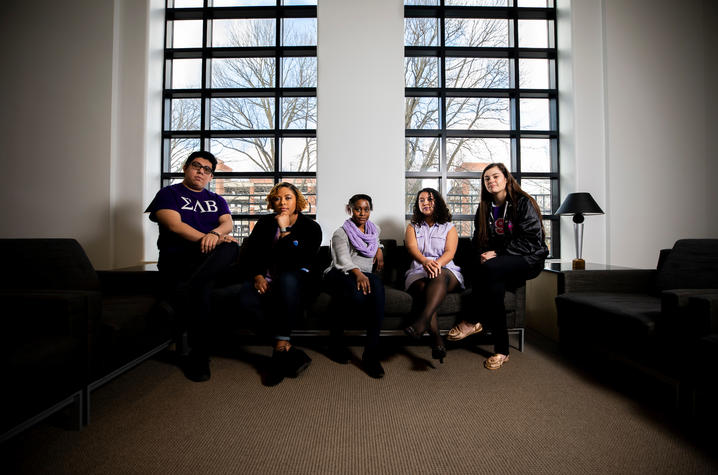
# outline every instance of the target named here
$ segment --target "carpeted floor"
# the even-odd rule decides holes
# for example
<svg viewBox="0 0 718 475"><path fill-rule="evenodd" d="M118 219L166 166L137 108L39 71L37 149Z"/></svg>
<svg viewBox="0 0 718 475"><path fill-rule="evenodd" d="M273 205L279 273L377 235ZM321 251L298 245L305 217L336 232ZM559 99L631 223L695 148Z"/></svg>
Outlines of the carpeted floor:
<svg viewBox="0 0 718 475"><path fill-rule="evenodd" d="M383 362L388 374L381 380L370 379L355 364L340 366L317 351L307 350L314 362L306 372L273 388L262 386L259 370L271 352L267 347L244 347L234 355L212 359L212 381L200 384L188 382L174 365L152 359L93 393L93 422L80 432L64 431L46 421L16 437L2 446L3 472L56 474L243 473L614 473L718 473L718 459L711 449L691 440L657 411L562 362L556 354L528 341L525 353L514 351L505 367L495 373L483 369L481 351L461 348L451 350L444 365L433 364L428 347L400 347ZM359 358L360 348L353 348Z"/></svg>

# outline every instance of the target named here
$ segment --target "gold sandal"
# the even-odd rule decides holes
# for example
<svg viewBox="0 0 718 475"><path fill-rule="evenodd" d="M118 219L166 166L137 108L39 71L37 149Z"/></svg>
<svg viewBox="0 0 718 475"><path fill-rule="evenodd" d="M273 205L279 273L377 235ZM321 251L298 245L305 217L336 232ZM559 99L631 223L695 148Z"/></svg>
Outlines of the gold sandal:
<svg viewBox="0 0 718 475"><path fill-rule="evenodd" d="M501 354L495 354L488 358L484 363L485 368L492 370L498 370L503 364L509 360L509 356Z"/></svg>
<svg viewBox="0 0 718 475"><path fill-rule="evenodd" d="M451 341L458 341L463 339L469 336L474 334L479 333L483 330L482 324L478 322L475 324L469 324L465 322L461 322L469 325L469 329L463 332L460 328L461 324L455 325L448 333L447 339Z"/></svg>

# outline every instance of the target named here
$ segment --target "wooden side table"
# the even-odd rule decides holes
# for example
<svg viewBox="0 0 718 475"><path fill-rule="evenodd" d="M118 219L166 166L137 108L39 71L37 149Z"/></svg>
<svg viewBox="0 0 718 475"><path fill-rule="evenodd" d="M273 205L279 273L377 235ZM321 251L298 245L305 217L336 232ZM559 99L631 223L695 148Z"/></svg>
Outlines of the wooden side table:
<svg viewBox="0 0 718 475"><path fill-rule="evenodd" d="M526 327L531 329L552 340L558 342L559 338L555 297L565 292L566 279L570 279L571 273L627 269L627 267L596 263L586 263L584 270L573 270L571 261L546 261L544 269L538 277L527 282L526 287Z"/></svg>

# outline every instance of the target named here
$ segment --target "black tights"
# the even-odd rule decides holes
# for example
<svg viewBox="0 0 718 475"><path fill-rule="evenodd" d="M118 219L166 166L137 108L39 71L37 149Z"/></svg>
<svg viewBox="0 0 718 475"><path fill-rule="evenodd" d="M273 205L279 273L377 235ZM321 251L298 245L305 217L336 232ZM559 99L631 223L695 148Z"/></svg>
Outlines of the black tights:
<svg viewBox="0 0 718 475"><path fill-rule="evenodd" d="M443 268L441 274L434 278L423 278L412 283L408 290L417 304L423 301L423 305L419 313L419 317L412 325L418 335L422 335L428 326L433 337L433 342L434 346L443 346L443 341L439 332L437 313L439 307L448 293L456 289L459 285L458 280L449 269Z"/></svg>

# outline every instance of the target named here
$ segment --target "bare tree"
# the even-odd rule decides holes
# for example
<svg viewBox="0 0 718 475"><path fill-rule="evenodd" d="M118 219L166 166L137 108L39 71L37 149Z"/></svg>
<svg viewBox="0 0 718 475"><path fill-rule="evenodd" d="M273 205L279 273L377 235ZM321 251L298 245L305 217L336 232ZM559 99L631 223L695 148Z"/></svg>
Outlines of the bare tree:
<svg viewBox="0 0 718 475"><path fill-rule="evenodd" d="M278 66L274 57L250 57L214 60L212 71L212 88L242 88L263 89L274 88L277 68L283 66L281 74L283 80L280 86L289 87L316 87L316 58L282 58L282 64ZM214 130L250 130L275 128L275 97L232 97L211 100L211 123ZM222 147L233 150L262 171L274 170L275 144L273 137L244 137L221 142ZM312 97L282 97L280 107L280 129L316 128L316 100ZM235 25L228 32L229 43L237 45L273 44L275 32L273 22L259 21L250 23L247 29ZM298 151L292 165L293 170L309 170L313 168L316 155L314 139L305 140L305 147ZM293 37L302 45L302 35L309 35L300 31L286 32Z"/></svg>
<svg viewBox="0 0 718 475"><path fill-rule="evenodd" d="M174 99L171 103L171 126L172 130L195 130L199 128L200 120L200 102L196 99ZM190 153L198 148L198 139L171 139L169 150L170 164L169 171L179 171L187 157Z"/></svg>
<svg viewBox="0 0 718 475"><path fill-rule="evenodd" d="M445 60L445 88L452 89L500 88L509 87L509 75L508 60L501 58L457 57L447 56ZM447 129L471 129L484 128L489 124L494 128L509 127L508 101L500 98L472 97L447 97L444 120ZM445 45L452 46L488 47L505 45L508 37L507 20L454 18L445 21ZM414 171L439 170L440 142L437 138L407 137L405 147L405 169ZM487 140L456 137L447 142L446 159L447 170L477 171L465 166L462 156L485 157L486 162L494 161L494 152ZM439 129L441 117L439 98L406 97L405 124L407 129ZM435 57L411 57L406 59L406 87L440 87L439 59ZM438 21L432 18L418 18L406 20L405 44L418 46L439 44L438 37L439 32ZM479 192L477 184L466 181L461 181L448 190L453 194L478 196ZM415 193L421 188L421 180L407 185L407 210L411 209ZM460 204L461 213L469 209L474 203Z"/></svg>

